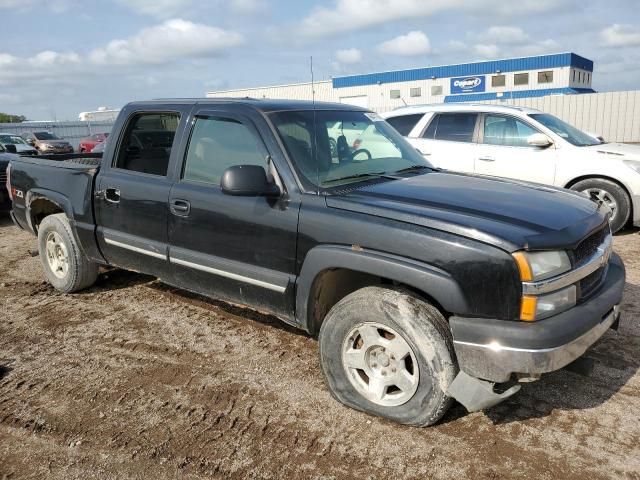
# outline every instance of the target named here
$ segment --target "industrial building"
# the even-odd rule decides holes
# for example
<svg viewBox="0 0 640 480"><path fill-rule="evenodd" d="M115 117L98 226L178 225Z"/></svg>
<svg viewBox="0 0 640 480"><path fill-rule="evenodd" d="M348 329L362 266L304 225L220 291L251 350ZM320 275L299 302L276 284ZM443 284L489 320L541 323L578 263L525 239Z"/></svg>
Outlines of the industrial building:
<svg viewBox="0 0 640 480"><path fill-rule="evenodd" d="M281 98L310 100L314 92L316 100L346 103L363 107L380 112L411 104L512 100L553 95L593 93L592 84L593 62L574 53L555 54L488 61L335 77L330 80L315 82L313 88L311 83L303 83L208 92L206 97L232 97Z"/></svg>

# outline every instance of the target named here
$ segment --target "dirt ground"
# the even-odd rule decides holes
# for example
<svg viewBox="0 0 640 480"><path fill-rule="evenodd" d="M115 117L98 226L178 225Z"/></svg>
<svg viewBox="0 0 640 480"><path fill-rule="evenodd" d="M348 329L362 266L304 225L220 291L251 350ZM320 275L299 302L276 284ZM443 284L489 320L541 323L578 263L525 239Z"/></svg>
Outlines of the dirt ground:
<svg viewBox="0 0 640 480"><path fill-rule="evenodd" d="M469 414L457 404L437 426L424 429L404 427L345 408L331 398L319 372L317 342L272 318L181 292L142 275L120 271L102 273L96 286L82 294L60 295L44 282L38 258L29 253L37 247L33 237L13 227L4 213L0 218L0 479L35 478L72 479L151 478L267 478L366 479L370 478L473 479L531 478L554 479L640 478L640 234L637 229L615 237L615 247L626 262L628 275L620 331L609 331L588 355L597 361L592 377L587 378L565 371L550 374L488 412Z"/></svg>

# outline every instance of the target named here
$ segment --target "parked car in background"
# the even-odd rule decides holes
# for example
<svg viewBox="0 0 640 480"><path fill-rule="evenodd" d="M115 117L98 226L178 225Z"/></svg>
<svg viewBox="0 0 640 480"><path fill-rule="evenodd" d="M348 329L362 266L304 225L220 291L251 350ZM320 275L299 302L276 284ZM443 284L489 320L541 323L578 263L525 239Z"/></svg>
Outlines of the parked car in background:
<svg viewBox="0 0 640 480"><path fill-rule="evenodd" d="M106 138L105 140L95 145L91 151L91 153L104 153L105 150L108 142L107 142Z"/></svg>
<svg viewBox="0 0 640 480"><path fill-rule="evenodd" d="M629 223L640 227L640 146L615 143L604 143L592 134L587 134L554 116L534 109L497 105L442 104L435 105L404 107L382 115L435 166L449 170L504 177L563 187L586 193L606 204L612 211L611 226L614 233Z"/></svg>
<svg viewBox="0 0 640 480"><path fill-rule="evenodd" d="M8 145L14 145L16 149L16 153L20 155L37 155L38 151L32 146L27 143L20 135L13 133L0 133L0 144L5 147Z"/></svg>
<svg viewBox="0 0 640 480"><path fill-rule="evenodd" d="M52 133L47 131L33 131L24 133L21 135L27 143L37 149L39 153L45 154L50 153L74 153L74 148L68 141L61 139Z"/></svg>
<svg viewBox="0 0 640 480"><path fill-rule="evenodd" d="M78 151L81 153L88 153L92 152L97 145L105 141L109 134L107 133L97 133L85 138L81 139L79 143Z"/></svg>
<svg viewBox="0 0 640 480"><path fill-rule="evenodd" d="M20 157L14 153L9 153L5 147L0 142L0 211L4 211L10 209L11 202L8 191L7 172L7 168L11 160L12 161Z"/></svg>

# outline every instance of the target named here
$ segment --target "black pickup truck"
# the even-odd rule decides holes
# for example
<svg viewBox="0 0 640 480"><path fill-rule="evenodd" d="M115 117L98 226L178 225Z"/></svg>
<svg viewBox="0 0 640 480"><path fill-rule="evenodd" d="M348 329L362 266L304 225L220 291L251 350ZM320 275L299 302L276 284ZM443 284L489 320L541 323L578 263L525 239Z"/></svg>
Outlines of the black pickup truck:
<svg viewBox="0 0 640 480"><path fill-rule="evenodd" d="M76 158L59 161L24 157L11 162L8 182L13 198L12 216L17 226L37 234L41 260L49 283L62 292L76 292L92 285L102 264L154 275L166 283L198 293L269 312L319 338L320 362L330 392L345 405L410 425L423 426L438 422L455 397L470 410L486 409L515 393L524 383L575 361L618 320L625 275L621 259L613 252L607 207L572 191L436 170L379 116L366 110L341 104L242 99L183 99L131 103L122 110L101 160Z"/></svg>

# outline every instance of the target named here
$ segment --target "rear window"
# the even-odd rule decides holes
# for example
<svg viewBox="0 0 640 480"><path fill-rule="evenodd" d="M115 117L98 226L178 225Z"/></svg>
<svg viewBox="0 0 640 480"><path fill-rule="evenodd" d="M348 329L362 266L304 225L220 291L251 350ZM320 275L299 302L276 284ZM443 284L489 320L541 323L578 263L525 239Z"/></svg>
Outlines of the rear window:
<svg viewBox="0 0 640 480"><path fill-rule="evenodd" d="M472 142L478 114L474 113L442 113L434 116L422 138L460 142Z"/></svg>
<svg viewBox="0 0 640 480"><path fill-rule="evenodd" d="M408 136L418 122L422 118L424 114L412 114L410 115L405 115L397 116L386 119L387 123L394 127L402 136Z"/></svg>

